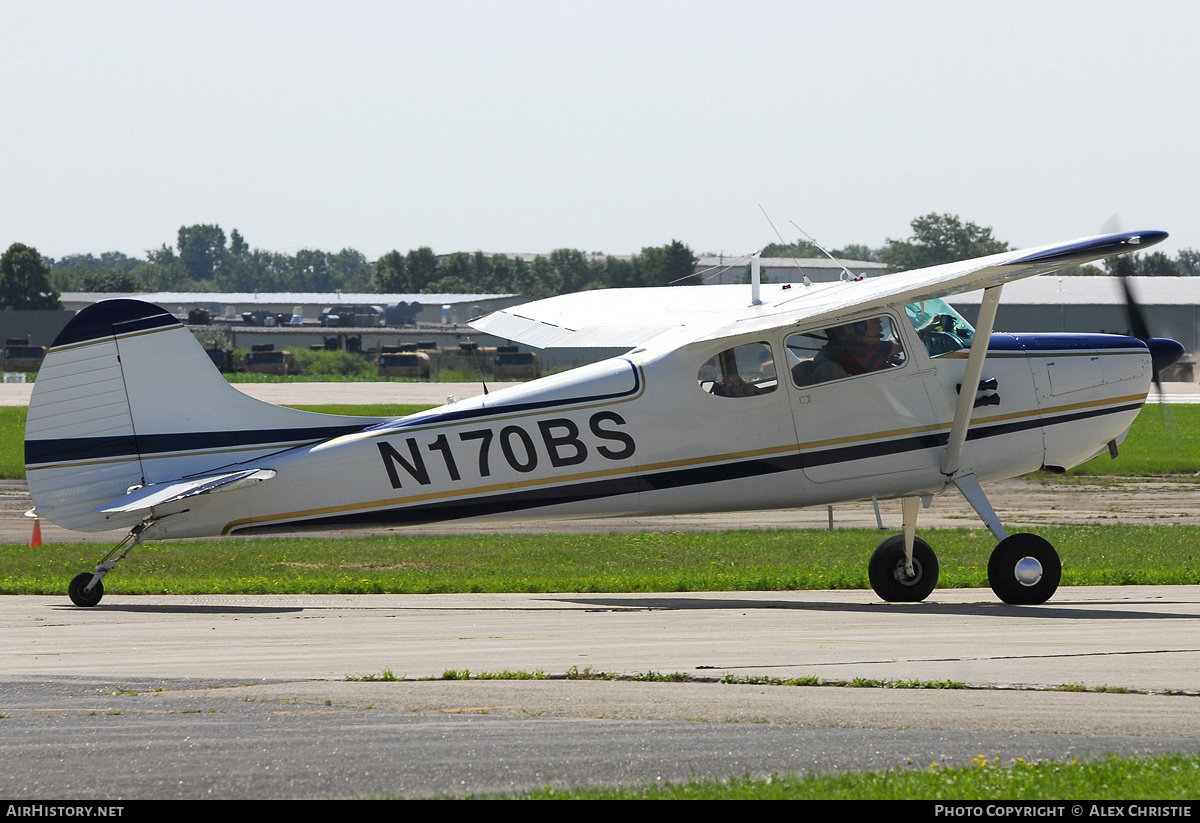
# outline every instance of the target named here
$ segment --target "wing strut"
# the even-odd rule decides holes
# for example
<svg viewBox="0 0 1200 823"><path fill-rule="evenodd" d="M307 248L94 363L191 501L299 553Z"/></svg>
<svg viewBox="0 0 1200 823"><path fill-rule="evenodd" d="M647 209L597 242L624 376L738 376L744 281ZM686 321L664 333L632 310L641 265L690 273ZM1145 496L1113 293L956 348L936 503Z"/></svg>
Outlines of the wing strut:
<svg viewBox="0 0 1200 823"><path fill-rule="evenodd" d="M953 476L960 468L961 451L965 441L977 393L973 388L979 385L997 310L1002 286L998 285L985 289L969 355L955 414L949 435L946 452L942 464L942 474Z"/></svg>

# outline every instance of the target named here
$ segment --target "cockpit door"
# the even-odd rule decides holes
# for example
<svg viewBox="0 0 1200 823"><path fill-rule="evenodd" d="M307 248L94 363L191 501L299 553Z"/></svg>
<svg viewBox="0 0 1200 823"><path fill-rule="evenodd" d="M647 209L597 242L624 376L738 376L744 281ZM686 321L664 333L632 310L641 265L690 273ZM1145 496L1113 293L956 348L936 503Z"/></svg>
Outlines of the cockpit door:
<svg viewBox="0 0 1200 823"><path fill-rule="evenodd" d="M792 333L785 340L790 372L779 375L786 379L804 474L813 483L826 484L902 475L905 486L943 483L939 468L945 441L944 431L951 409L936 411L930 397L930 384L936 374L927 353L907 318L890 313L872 315L837 327Z"/></svg>

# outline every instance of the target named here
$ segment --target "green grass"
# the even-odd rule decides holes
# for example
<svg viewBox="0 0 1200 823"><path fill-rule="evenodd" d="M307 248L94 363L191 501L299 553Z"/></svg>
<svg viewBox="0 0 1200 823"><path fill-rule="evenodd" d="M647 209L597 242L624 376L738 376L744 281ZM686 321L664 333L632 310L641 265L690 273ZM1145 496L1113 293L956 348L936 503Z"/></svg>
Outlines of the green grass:
<svg viewBox="0 0 1200 823"><path fill-rule="evenodd" d="M858 772L839 775L773 776L769 779L694 780L684 784L659 783L629 788L583 788L564 790L548 788L518 795L488 795L493 799L697 799L900 800L946 801L995 800L1086 800L1084 810L1090 801L1123 800L1157 801L1156 806L1168 801L1180 801L1190 808L1200 793L1200 755L1170 755L1141 758L1108 757L1100 760L1063 763L1048 761L1002 763L998 753L978 755L970 766L952 768L934 763L911 769L895 769L884 772Z"/></svg>
<svg viewBox="0 0 1200 823"><path fill-rule="evenodd" d="M22 407L0 407L0 478L24 478L24 433L27 409Z"/></svg>
<svg viewBox="0 0 1200 823"><path fill-rule="evenodd" d="M1125 442L1120 446L1118 459L1113 460L1106 453L1070 471L1071 476L1145 476L1194 475L1200 471L1200 405L1170 405L1161 407L1148 404L1136 419Z"/></svg>
<svg viewBox="0 0 1200 823"><path fill-rule="evenodd" d="M676 592L868 589L867 560L882 535L877 530L843 530L615 535L506 535L420 536L325 539L274 538L148 543L137 547L105 583L108 593L341 594L479 592ZM1200 584L1200 527L1166 526L1089 526L1038 529L1060 551L1064 566L1062 585ZM93 567L104 548L95 545L49 544L35 550L23 544L0 545L0 594L61 594L72 576ZM921 534L937 551L942 570L938 588L987 587L986 564L996 540L983 528L929 530Z"/></svg>

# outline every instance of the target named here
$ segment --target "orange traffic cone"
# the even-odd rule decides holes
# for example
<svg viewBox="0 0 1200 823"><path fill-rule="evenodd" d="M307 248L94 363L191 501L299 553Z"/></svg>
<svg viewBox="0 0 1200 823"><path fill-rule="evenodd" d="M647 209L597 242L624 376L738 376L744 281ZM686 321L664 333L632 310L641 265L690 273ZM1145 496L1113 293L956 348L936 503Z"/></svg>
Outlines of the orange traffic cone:
<svg viewBox="0 0 1200 823"><path fill-rule="evenodd" d="M35 521L31 538L29 545L31 547L41 547L43 544L40 526L40 518L35 518Z"/></svg>

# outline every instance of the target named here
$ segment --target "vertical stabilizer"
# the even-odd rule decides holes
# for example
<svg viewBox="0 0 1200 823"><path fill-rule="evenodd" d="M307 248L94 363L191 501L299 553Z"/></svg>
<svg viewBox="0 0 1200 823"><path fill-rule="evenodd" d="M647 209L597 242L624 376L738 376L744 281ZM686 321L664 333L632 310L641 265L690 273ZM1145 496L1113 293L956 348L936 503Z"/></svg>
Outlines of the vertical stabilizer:
<svg viewBox="0 0 1200 823"><path fill-rule="evenodd" d="M64 527L84 531L109 529L137 522L131 514L123 519L96 513L94 509L125 494L131 488L171 481L235 465L275 452L356 431L381 419L317 414L279 407L250 398L227 383L190 332L163 308L136 300L120 299L95 304L77 314L59 334L46 357L35 384L26 423L25 456L29 487L38 515Z"/></svg>

